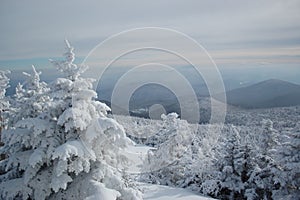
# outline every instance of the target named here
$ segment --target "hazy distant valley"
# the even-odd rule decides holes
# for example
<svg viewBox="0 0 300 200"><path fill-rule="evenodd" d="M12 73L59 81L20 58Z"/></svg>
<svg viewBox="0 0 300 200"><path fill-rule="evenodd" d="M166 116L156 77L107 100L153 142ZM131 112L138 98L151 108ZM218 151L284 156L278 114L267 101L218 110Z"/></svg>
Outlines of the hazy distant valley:
<svg viewBox="0 0 300 200"><path fill-rule="evenodd" d="M227 104L227 113L226 122L232 122L236 112L253 112L258 109L263 110L267 110L271 108L275 109L279 107L287 107L300 105L300 85L289 82L276 79L271 79L255 83L241 84L239 80L231 79L224 80L224 85L226 90ZM136 90L130 98L129 107L130 115L145 118L149 118L149 110L151 106L157 104L162 105L166 113L177 112L180 116L180 104L175 94L168 89L160 85L154 84L146 84ZM198 82L195 78L191 80L192 86L197 96L200 109L200 123L208 123L211 115L211 99L207 88L203 79L198 77ZM106 77L97 87L98 99L110 106L111 106L111 97L113 88L120 75ZM10 84L11 86L8 90L8 95L13 95L15 91L13 90L18 82L24 82L24 77L20 71L13 72ZM58 74L53 70L46 70L41 77L47 82L51 82ZM161 110L157 110L157 113L151 117L156 119L160 119ZM192 104L185 102L186 104L190 105L190 109L194 109ZM189 101L190 97L185 97L183 101ZM155 106L151 112L155 113ZM214 99L214 101L218 101L218 99ZM120 109L117 105L113 105Z"/></svg>
<svg viewBox="0 0 300 200"><path fill-rule="evenodd" d="M238 112L253 112L256 110L278 110L282 107L300 106L300 85L275 79L271 79L244 87L237 88L226 92L227 102L227 121L233 121L231 119ZM149 110L153 104L159 104L163 106L166 113L175 112L180 114L180 104L174 94L169 90L161 86L152 84L154 85L146 85L136 90L130 100L130 115L135 116L149 118ZM201 85L198 89L197 97L200 109L200 123L206 123L210 120L211 99L205 86ZM110 105L111 105L108 95L103 97L100 89L100 99ZM189 101L189 97L185 97L185 101ZM158 120L160 115L156 115ZM193 105L191 104L191 109L193 109ZM218 101L215 98L214 101Z"/></svg>

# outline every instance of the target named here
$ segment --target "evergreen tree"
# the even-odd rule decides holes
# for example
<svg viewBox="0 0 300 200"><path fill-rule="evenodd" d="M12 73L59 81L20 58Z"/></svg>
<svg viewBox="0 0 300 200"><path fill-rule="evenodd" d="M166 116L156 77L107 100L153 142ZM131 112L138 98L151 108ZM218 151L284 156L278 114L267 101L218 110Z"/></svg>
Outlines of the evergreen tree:
<svg viewBox="0 0 300 200"><path fill-rule="evenodd" d="M167 141L170 136L176 133L176 130L179 126L180 121L178 120L178 116L179 117L177 113L169 113L168 115L162 114L161 117L163 121L162 127L160 127L157 133L147 138L147 139L145 142L146 145L150 146L157 147L163 143Z"/></svg>
<svg viewBox="0 0 300 200"><path fill-rule="evenodd" d="M8 71L4 71L0 70L0 147L3 146L2 137L2 131L7 125L10 105L8 100L6 96L5 97L6 90L9 86L9 79L7 76L7 74L11 73ZM0 154L0 160L4 159L5 158L5 154Z"/></svg>
<svg viewBox="0 0 300 200"><path fill-rule="evenodd" d="M255 190L257 195L259 199L272 199L272 194L276 187L274 179L274 169L276 168L275 155L276 149L279 144L278 139L278 131L273 128L273 122L268 119L261 121L262 127L262 131L259 137L260 141L258 150L255 156L256 161L257 165L250 176L251 176L251 180L256 186Z"/></svg>
<svg viewBox="0 0 300 200"><path fill-rule="evenodd" d="M9 157L0 164L5 169L6 173L0 175L1 185L0 183L1 198L8 199L65 199L106 198L115 199L119 197L126 199L140 199L141 195L137 190L126 187L121 172L117 170L124 160L119 152L131 141L125 135L124 129L115 121L106 116L109 109L106 105L94 100L97 95L92 89L92 79L81 78L81 74L87 67L74 64L75 57L74 48L66 41L67 52L63 55L67 58L61 61L51 61L55 66L65 74L65 78L59 78L49 85L49 90L40 89L39 74L34 70L32 75L27 75L29 79L24 86L19 85L17 95L20 102L22 98L32 106L28 106L24 116L18 117L13 127L5 132L5 142L4 151Z"/></svg>
<svg viewBox="0 0 300 200"><path fill-rule="evenodd" d="M253 158L254 154L252 148L252 144L249 140L245 140L241 138L239 129L232 125L230 125L223 128L222 136L217 143L215 149L214 148L215 159L211 161L210 170L207 170L207 174L201 184L201 192L210 196L223 199L254 199L256 195L255 187L249 183L250 174L253 169L255 165Z"/></svg>
<svg viewBox="0 0 300 200"><path fill-rule="evenodd" d="M32 64L32 73L30 74L23 72L26 77L25 83L18 83L16 90L15 98L11 100L13 108L14 117L11 118L9 124L12 125L21 120L24 119L37 117L37 116L45 111L50 101L49 95L48 97L47 93L49 90L48 85L44 82L40 82L40 76L41 72L37 72L34 66Z"/></svg>
<svg viewBox="0 0 300 200"><path fill-rule="evenodd" d="M150 182L157 183L165 185L180 185L184 179L186 171L186 167L185 156L188 152L192 137L190 130L186 121L178 119L178 115L175 113L171 113L167 115L162 115L162 119L164 120L164 124L163 128L159 132L160 138L164 138L162 143L158 143L157 149L149 150L144 169L146 173L143 178Z"/></svg>
<svg viewBox="0 0 300 200"><path fill-rule="evenodd" d="M9 86L9 79L6 75L10 73L10 71L4 71L0 70L0 116L1 120L0 121L1 129L5 127L6 125L7 119L5 118L10 106L9 101L5 95L6 94L6 90ZM1 134L1 130L0 132Z"/></svg>
<svg viewBox="0 0 300 200"><path fill-rule="evenodd" d="M276 176L276 183L280 184L280 189L273 193L274 198L291 199L297 199L300 195L300 154L299 156L300 148L300 127L299 122L294 128L285 132L285 141L278 147L277 156L278 160L277 161L278 165L276 171L275 170Z"/></svg>
<svg viewBox="0 0 300 200"><path fill-rule="evenodd" d="M241 194L243 189L244 189L244 185L241 177L241 173L242 169L236 164L244 162L242 160L243 156L241 152L240 143L240 136L238 131L235 126L229 126L228 134L224 140L221 144L221 148L219 152L217 164L216 164L218 168L221 172L220 177L220 186L221 184L220 192L221 196L225 196L231 199L241 198Z"/></svg>

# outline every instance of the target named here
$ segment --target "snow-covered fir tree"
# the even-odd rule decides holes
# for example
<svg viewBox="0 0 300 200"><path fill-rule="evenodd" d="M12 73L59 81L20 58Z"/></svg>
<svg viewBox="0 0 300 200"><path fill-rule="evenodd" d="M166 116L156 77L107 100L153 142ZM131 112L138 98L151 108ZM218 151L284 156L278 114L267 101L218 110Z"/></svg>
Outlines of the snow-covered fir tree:
<svg viewBox="0 0 300 200"><path fill-rule="evenodd" d="M219 189L219 181L212 178L215 171L216 172L214 164L216 161L216 152L215 150L218 146L221 135L222 126L217 124L212 125L203 125L198 127L197 133L195 133L191 146L191 154L185 157L190 157L190 161L186 163L188 168L184 187L187 187L195 191L215 196Z"/></svg>
<svg viewBox="0 0 300 200"><path fill-rule="evenodd" d="M269 119L265 119L261 121L262 127L263 130L259 137L260 137L260 141L261 153L264 155L269 156L274 153L271 152L274 151L274 147L278 145L279 144L278 139L278 133L276 129L274 129L273 124L273 122Z"/></svg>
<svg viewBox="0 0 300 200"><path fill-rule="evenodd" d="M277 147L277 168L275 171L275 182L279 184L280 188L277 191L273 192L274 199L295 199L299 198L300 194L300 154L299 156L300 148L300 124L298 123L295 127L284 132L285 140L282 144Z"/></svg>
<svg viewBox="0 0 300 200"><path fill-rule="evenodd" d="M9 79L6 75L10 73L10 71L4 71L0 70L0 147L3 146L2 137L2 131L3 129L7 128L8 120L9 119L10 107L9 99L5 96L6 92L6 90L9 86ZM0 153L0 161L5 158L6 155L2 153ZM3 169L0 168L0 173L2 173Z"/></svg>
<svg viewBox="0 0 300 200"><path fill-rule="evenodd" d="M18 97L29 102L48 99L48 101L37 105L33 103L22 117L18 117L13 127L3 133L5 145L2 150L8 155L7 159L1 162L1 168L6 171L0 177L1 199L130 199L141 199L141 193L135 189L126 187L125 182L122 178L122 173L118 168L125 159L119 153L130 141L126 136L123 127L112 119L106 116L109 109L106 105L94 100L97 95L92 89L92 79L87 79L80 76L88 67L74 64L75 56L74 49L66 40L66 48L65 59L61 61L50 61L66 76L57 79L49 85L49 90L40 89L39 74L34 70L33 75L28 75L29 81L23 86L19 84L17 93Z"/></svg>
<svg viewBox="0 0 300 200"><path fill-rule="evenodd" d="M32 73L30 74L23 71L23 75L27 77L24 83L18 83L16 90L15 98L11 100L13 109L14 116L10 118L10 125L14 125L17 122L23 119L29 118L33 118L47 110L48 103L50 100L49 96L46 93L50 90L45 82L40 81L40 76L41 72L37 72L34 66L32 64Z"/></svg>
<svg viewBox="0 0 300 200"><path fill-rule="evenodd" d="M147 137L147 140L143 143L149 146L157 147L161 144L167 141L171 134L172 136L177 130L175 129L178 129L179 125L182 121L179 121L178 118L179 117L177 113L170 113L167 115L163 114L162 113L161 118L163 121L162 128L161 126L157 133L152 135L149 137Z"/></svg>
<svg viewBox="0 0 300 200"><path fill-rule="evenodd" d="M10 71L4 71L0 70L0 101L1 99L0 104L1 102L0 106L1 110L4 109L8 102L5 100L5 96L6 90L9 86L9 79L6 75L10 73Z"/></svg>
<svg viewBox="0 0 300 200"><path fill-rule="evenodd" d="M5 128L4 127L6 126L7 120L6 116L9 109L9 100L6 98L5 93L6 95L6 90L9 86L9 79L6 75L10 73L10 71L4 71L0 70L0 124L0 129ZM0 130L0 135L1 134L1 130Z"/></svg>
<svg viewBox="0 0 300 200"><path fill-rule="evenodd" d="M278 131L273 128L273 122L269 119L265 119L261 121L262 127L262 131L259 136L259 140L258 149L255 156L256 162L256 166L251 173L250 177L256 187L256 193L258 198L263 199L271 199L273 191L276 190L276 185L274 180L275 176L274 171L276 167L275 155L276 149L279 144L278 137Z"/></svg>
<svg viewBox="0 0 300 200"><path fill-rule="evenodd" d="M144 168L145 172L142 178L148 181L157 183L165 185L179 185L184 178L186 169L184 158L184 156L187 152L189 148L192 138L191 132L187 122L183 120L178 119L178 115L175 113L171 113L167 115L162 114L162 118L164 121L164 125L160 131L159 130L160 139L163 138L164 142L158 143L157 148L149 151L146 159Z"/></svg>
<svg viewBox="0 0 300 200"><path fill-rule="evenodd" d="M257 199L257 193L256 189L257 187L250 178L251 175L256 166L255 156L256 152L255 143L252 139L252 136L247 139L241 137L239 128L232 125L225 125L222 132L222 137L219 137L219 141L215 144L215 148L213 150L215 157L210 163L209 170L205 171L205 176L200 184L200 191L205 194L218 198L225 199Z"/></svg>
<svg viewBox="0 0 300 200"><path fill-rule="evenodd" d="M236 198L241 197L241 192L244 188L241 178L241 174L242 169L240 169L237 163L242 162L242 155L240 155L240 137L238 129L234 126L230 125L228 130L228 134L226 134L224 140L220 143L221 148L217 157L217 162L216 164L221 173L219 174L220 182L220 190L221 196L231 199L235 199Z"/></svg>

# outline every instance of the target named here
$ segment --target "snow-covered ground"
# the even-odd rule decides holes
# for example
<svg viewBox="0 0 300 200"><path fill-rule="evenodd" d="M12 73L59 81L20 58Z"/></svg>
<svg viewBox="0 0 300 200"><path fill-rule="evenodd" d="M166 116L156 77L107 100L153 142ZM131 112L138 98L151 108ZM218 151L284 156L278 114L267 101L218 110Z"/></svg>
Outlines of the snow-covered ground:
<svg viewBox="0 0 300 200"><path fill-rule="evenodd" d="M179 188L175 188L166 186L158 185L145 184L141 184L140 188L141 187L143 191L143 196L144 200L212 200L212 198L204 197L191 192L185 189Z"/></svg>
<svg viewBox="0 0 300 200"><path fill-rule="evenodd" d="M192 192L185 189L179 188L175 188L166 186L150 184L143 183L139 183L139 186L143 193L143 198L146 200L202 200L211 199L213 198L204 197L196 194ZM133 173L135 174L141 172L142 168L142 164L148 151L151 147L140 145L132 145L127 147L123 153L123 155L125 155L129 161L128 171L129 173Z"/></svg>

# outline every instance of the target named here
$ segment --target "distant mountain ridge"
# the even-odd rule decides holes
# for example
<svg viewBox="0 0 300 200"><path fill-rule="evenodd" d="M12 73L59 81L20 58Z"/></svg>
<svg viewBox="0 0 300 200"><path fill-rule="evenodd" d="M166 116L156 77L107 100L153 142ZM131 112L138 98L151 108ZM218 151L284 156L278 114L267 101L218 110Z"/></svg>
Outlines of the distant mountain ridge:
<svg viewBox="0 0 300 200"><path fill-rule="evenodd" d="M241 107L246 108L261 108L282 107L300 105L300 85L277 79L268 79L270 80L263 81L249 86L236 89L226 92L227 99L227 103L232 105Z"/></svg>
<svg viewBox="0 0 300 200"><path fill-rule="evenodd" d="M227 99L227 110L254 109L263 108L286 107L300 105L300 85L276 79L270 79L255 84L231 90L226 93ZM175 96L172 96L170 92L163 91L158 87L148 86L139 92L133 95L130 101L129 109L130 111L130 115L135 116L149 118L148 109L154 104L158 104L163 105L167 113L174 112L181 114L181 107ZM211 113L211 100L219 102L219 98L213 99L210 97L198 96L198 101L200 109L200 123L206 123L209 121ZM190 105L185 109L194 109L193 103L189 103L190 99L189 95L184 97L186 105ZM189 119L189 115L187 121L194 122L193 119ZM117 105L113 105L120 110L123 110ZM104 101L109 105L112 103L109 101Z"/></svg>

